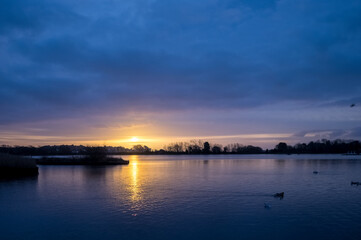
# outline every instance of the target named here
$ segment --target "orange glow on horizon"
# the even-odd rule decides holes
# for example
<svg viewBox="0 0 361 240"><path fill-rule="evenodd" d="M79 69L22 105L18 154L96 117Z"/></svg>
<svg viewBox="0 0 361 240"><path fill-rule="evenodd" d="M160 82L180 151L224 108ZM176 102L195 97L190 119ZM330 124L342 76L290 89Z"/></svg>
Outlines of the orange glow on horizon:
<svg viewBox="0 0 361 240"><path fill-rule="evenodd" d="M292 134L288 133L268 133L228 135L190 136L171 136L164 135L160 132L158 137L156 133L150 134L148 133L142 134L137 131L132 134L122 135L124 134L116 134L120 137L115 136L115 134L98 136L75 136L59 136L49 135L45 136L32 134L25 134L17 132L8 132L0 137L0 143L12 145L29 145L29 143L34 146L69 144L91 146L121 146L130 148L137 144L146 145L153 149L160 149L171 143L178 142L187 142L193 139L197 139L225 145L231 143L237 142L247 144L255 144L253 145L261 144L263 148L266 145L272 146L281 141L292 140Z"/></svg>

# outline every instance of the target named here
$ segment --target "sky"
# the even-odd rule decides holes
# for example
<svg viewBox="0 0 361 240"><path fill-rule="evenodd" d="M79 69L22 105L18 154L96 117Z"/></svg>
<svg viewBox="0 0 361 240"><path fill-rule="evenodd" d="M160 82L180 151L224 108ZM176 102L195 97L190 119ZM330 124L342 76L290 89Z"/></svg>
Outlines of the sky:
<svg viewBox="0 0 361 240"><path fill-rule="evenodd" d="M356 0L343 1L339 0L197 0L76 0L1 0L0 5L0 144L23 145L74 144L128 146L138 143L158 148L172 142L200 139L223 144L234 142L271 148L281 141L292 144L320 139L361 139L361 2Z"/></svg>

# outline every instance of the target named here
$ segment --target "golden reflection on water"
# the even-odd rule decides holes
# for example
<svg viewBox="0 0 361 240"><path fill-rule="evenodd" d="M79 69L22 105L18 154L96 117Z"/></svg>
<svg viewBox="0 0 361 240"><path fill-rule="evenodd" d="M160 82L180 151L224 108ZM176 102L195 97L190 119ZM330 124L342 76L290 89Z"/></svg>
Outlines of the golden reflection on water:
<svg viewBox="0 0 361 240"><path fill-rule="evenodd" d="M113 184L109 185L109 193L116 198L118 203L123 206L121 207L128 206L128 209L124 212L130 212L133 216L137 216L139 211L144 207L144 189L146 182L141 170L142 168L139 156L135 155L130 155L125 157L129 161L129 165L124 166L120 166L115 168L112 176L113 180Z"/></svg>
<svg viewBox="0 0 361 240"><path fill-rule="evenodd" d="M131 168L129 168L131 180L131 183L129 184L130 192L130 199L133 205L133 208L137 209L141 207L142 194L141 183L139 177L139 165L138 167L139 161L139 157L136 155L130 155L129 158Z"/></svg>

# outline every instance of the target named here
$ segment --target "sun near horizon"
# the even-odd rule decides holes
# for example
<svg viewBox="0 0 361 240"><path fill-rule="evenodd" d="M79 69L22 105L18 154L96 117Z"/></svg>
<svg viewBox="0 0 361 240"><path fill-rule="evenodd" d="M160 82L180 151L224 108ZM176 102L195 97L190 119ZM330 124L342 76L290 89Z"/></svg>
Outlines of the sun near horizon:
<svg viewBox="0 0 361 240"><path fill-rule="evenodd" d="M135 143L139 141L140 140L136 137L132 137L130 140L130 142L131 142Z"/></svg>

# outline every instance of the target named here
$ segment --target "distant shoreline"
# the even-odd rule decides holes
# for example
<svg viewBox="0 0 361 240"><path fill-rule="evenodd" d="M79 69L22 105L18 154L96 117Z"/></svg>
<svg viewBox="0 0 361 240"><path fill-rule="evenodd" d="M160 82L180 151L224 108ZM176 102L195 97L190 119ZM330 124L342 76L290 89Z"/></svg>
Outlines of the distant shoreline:
<svg viewBox="0 0 361 240"><path fill-rule="evenodd" d="M280 155L284 156L293 155L335 155L354 156L361 156L361 154L357 154L337 153L299 153L295 154L275 153L218 153L220 154L211 153L207 154L203 153L195 154L197 153L163 153L165 154L159 153L117 153L115 154L106 154L109 156L130 156L134 155L151 156L178 156L176 155L183 156L202 156L200 155L207 156L236 155ZM65 154L63 155L60 154L56 155L23 155L21 156L34 158L41 157L58 157L60 158L65 156L68 157L80 157L85 155L77 154Z"/></svg>
<svg viewBox="0 0 361 240"><path fill-rule="evenodd" d="M342 154L357 155L361 154L361 145L360 141L354 140L324 140L312 141L307 143L298 143L293 146L283 142L278 143L273 149L262 149L261 147L249 145L243 145L238 143L234 143L223 146L221 144L211 143L204 141L177 142L166 145L163 149L152 149L148 146L139 144L135 145L131 148L108 146L94 146L72 145L48 145L35 147L33 146L18 146L0 145L0 153L4 153L16 155L29 156L71 156L86 155L93 152L100 152L109 156L114 155L198 155L202 154L213 155L218 155L222 154L227 155L240 154L238 155L251 154L336 154Z"/></svg>

